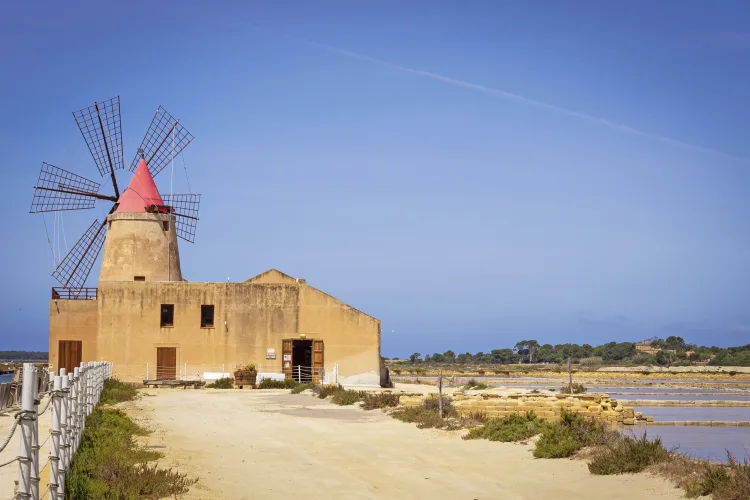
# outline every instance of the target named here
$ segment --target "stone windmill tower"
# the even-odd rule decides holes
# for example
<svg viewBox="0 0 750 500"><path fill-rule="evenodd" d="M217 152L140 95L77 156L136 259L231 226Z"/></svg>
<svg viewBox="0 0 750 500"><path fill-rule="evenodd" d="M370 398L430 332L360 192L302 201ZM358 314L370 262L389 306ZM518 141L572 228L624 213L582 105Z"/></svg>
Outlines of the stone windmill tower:
<svg viewBox="0 0 750 500"><path fill-rule="evenodd" d="M111 177L114 195L100 194L101 184L44 162L34 192L30 213L93 209L97 201L107 201L113 203L104 221L95 220L56 267L52 275L63 286L56 293L75 296L85 292L85 283L103 246L104 250L99 281L182 281L177 237L193 243L197 224L200 194L180 194L160 195L153 179L194 139L192 135L162 107L158 108L130 167L133 176L127 188L119 193L115 171L123 168L123 154L119 96L74 112L74 117L101 175Z"/></svg>

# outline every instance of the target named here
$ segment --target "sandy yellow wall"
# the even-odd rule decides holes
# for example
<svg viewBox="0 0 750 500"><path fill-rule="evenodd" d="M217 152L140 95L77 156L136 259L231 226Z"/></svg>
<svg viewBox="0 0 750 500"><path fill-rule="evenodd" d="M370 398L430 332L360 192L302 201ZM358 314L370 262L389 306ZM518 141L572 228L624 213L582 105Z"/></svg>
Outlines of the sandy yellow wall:
<svg viewBox="0 0 750 500"><path fill-rule="evenodd" d="M113 362L116 374L127 380L140 381L146 377L147 363L150 378L155 378L157 347L175 347L177 355L177 374L198 378L205 372L233 371L236 366L252 362L263 366L264 371L281 371L283 338L298 339L302 333L309 339L319 338L324 340L324 365L329 368L338 362L340 377L358 376L365 373L375 376L369 380L376 383L380 364L379 321L303 283L226 283L128 282L100 282L97 301L59 301L50 305L50 354L53 365L57 358L57 343L59 339L83 340L84 360L104 359ZM202 304L214 304L214 328L200 328L200 310ZM160 328L160 304L174 304L174 327ZM275 349L277 360L265 360L268 347Z"/></svg>
<svg viewBox="0 0 750 500"><path fill-rule="evenodd" d="M177 366L183 371L186 362L189 375L196 375L205 371L220 371L223 365L230 372L236 365L263 360L267 347L276 347L280 358L281 338L296 336L298 294L296 286L280 285L261 285L230 283L174 283L122 282L118 283L100 283L100 351L104 358L114 360L117 371L136 377L144 377L147 361L152 370L156 363L156 346L177 347ZM170 303L175 305L174 328L160 328L160 305ZM200 328L200 308L201 304L214 304L214 328Z"/></svg>
<svg viewBox="0 0 750 500"><path fill-rule="evenodd" d="M59 299L50 301L50 309L49 363L56 369L58 368L58 340L82 340L82 361L92 361L100 359L97 350L97 316L98 300L65 300Z"/></svg>
<svg viewBox="0 0 750 500"><path fill-rule="evenodd" d="M325 364L338 363L340 376L347 377L367 372L375 373L379 379L380 355L380 325L379 321L306 284L299 285L300 295L299 332L306 334L307 338L324 338Z"/></svg>

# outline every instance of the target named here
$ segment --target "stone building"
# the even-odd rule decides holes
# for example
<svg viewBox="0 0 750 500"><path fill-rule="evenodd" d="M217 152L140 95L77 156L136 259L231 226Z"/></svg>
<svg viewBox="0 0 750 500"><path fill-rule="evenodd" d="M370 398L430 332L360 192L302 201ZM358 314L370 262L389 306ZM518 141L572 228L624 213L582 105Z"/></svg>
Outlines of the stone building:
<svg viewBox="0 0 750 500"><path fill-rule="evenodd" d="M122 195L116 211L107 217L107 228L98 287L77 292L66 289L54 289L50 307L50 365L70 369L82 361L105 360L114 363L115 375L124 380L139 382L145 379L195 379L214 378L241 365L255 363L264 375L376 385L380 379L380 321L307 284L304 279L297 279L273 269L242 282L188 282L182 278L174 215L166 213L149 213L146 207L164 205L144 162L136 171L129 187Z"/></svg>

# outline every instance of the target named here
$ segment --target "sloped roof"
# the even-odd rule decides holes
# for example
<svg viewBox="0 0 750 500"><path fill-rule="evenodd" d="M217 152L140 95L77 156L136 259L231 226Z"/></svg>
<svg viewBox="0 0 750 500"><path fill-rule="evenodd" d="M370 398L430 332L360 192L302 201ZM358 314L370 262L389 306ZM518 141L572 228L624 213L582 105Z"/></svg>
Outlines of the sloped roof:
<svg viewBox="0 0 750 500"><path fill-rule="evenodd" d="M247 283L282 283L286 284L297 283L297 279L273 268L264 272L245 281Z"/></svg>
<svg viewBox="0 0 750 500"><path fill-rule="evenodd" d="M245 281L244 283L267 284L303 284L309 289L326 296L347 307L378 321L375 317L368 314L352 306L329 294L307 284L305 280L301 279L297 279L291 276L281 272L276 269L272 268Z"/></svg>

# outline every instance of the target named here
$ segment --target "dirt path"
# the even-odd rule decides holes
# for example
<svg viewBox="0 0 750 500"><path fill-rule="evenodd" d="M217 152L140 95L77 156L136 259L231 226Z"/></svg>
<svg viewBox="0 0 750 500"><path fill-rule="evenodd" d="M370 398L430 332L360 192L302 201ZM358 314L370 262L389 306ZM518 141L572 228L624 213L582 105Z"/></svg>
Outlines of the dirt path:
<svg viewBox="0 0 750 500"><path fill-rule="evenodd" d="M379 411L366 412L357 408L335 406L307 395L292 395L276 391L165 390L149 390L139 401L127 404L128 412L155 430L148 444L166 453L163 465L174 465L199 481L185 498L204 499L296 498L401 499L609 499L683 498L682 494L663 480L645 475L603 477L591 476L582 461L532 459L529 446L481 441L463 441L456 435L440 431L418 429L414 426L397 421Z"/></svg>

